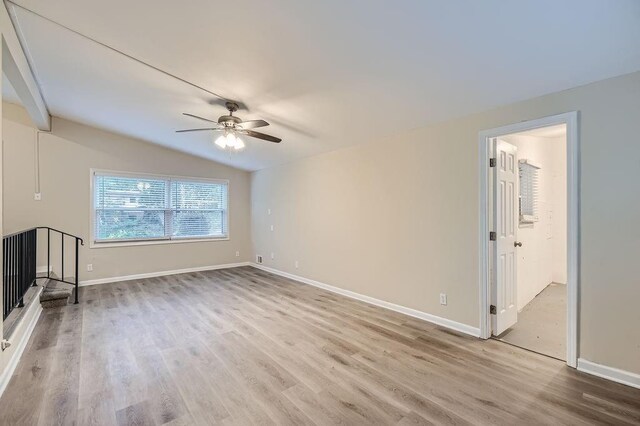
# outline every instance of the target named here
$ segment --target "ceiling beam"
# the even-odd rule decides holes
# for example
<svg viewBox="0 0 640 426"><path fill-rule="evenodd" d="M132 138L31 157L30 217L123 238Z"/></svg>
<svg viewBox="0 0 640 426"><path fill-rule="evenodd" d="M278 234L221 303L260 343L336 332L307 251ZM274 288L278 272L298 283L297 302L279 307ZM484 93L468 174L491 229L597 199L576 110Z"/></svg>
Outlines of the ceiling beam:
<svg viewBox="0 0 640 426"><path fill-rule="evenodd" d="M11 84L34 123L39 130L46 131L51 131L51 119L45 102L22 46L18 34L17 21L12 20L8 10L5 2L0 7L0 31L2 35L2 70Z"/></svg>

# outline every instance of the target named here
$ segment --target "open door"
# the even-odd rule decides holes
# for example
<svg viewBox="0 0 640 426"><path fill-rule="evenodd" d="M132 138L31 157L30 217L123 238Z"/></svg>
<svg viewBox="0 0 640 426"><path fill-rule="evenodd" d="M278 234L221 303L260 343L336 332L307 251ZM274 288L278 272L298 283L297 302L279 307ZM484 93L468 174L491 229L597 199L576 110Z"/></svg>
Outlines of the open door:
<svg viewBox="0 0 640 426"><path fill-rule="evenodd" d="M518 215L517 202L518 163L517 158L517 147L499 139L494 139L495 145L494 149L496 162L493 172L494 195L493 200L494 222L494 228L496 235L494 247L493 266L494 275L492 297L492 333L497 336L517 322L517 259L516 255Z"/></svg>

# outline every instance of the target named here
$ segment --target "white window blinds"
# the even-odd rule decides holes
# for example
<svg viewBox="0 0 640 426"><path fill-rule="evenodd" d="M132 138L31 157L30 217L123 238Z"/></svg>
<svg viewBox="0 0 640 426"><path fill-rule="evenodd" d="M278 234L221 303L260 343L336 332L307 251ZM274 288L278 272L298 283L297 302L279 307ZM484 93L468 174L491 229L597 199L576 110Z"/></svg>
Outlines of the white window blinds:
<svg viewBox="0 0 640 426"><path fill-rule="evenodd" d="M172 232L173 237L198 237L215 235L220 236L226 235L227 185L215 184L191 181L179 181L173 180L171 184Z"/></svg>
<svg viewBox="0 0 640 426"><path fill-rule="evenodd" d="M539 167L536 166L530 163L526 160L519 160L519 180L520 198L519 196L520 223L532 223L538 221L537 208L539 191L538 178Z"/></svg>
<svg viewBox="0 0 640 426"><path fill-rule="evenodd" d="M228 234L227 225L228 185L227 181L213 181L179 178L108 174L95 172L94 176L93 189L93 221L94 242L105 242L147 240L164 240L186 238L225 238Z"/></svg>

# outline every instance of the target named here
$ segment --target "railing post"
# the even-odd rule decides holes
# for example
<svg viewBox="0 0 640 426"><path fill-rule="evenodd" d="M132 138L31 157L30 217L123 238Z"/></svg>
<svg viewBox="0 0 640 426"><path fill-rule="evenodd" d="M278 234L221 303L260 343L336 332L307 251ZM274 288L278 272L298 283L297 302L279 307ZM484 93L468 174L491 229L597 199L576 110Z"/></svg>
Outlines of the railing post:
<svg viewBox="0 0 640 426"><path fill-rule="evenodd" d="M31 255L30 253L32 263L31 267L31 271L33 276L32 286L37 286L36 277L37 279L37 250L38 232L37 228L32 231L31 238Z"/></svg>
<svg viewBox="0 0 640 426"><path fill-rule="evenodd" d="M14 266L15 250L14 245L15 241L15 237L11 237L9 240L9 276L8 289L9 299L8 304L9 302L8 310L10 311L15 303L14 294L14 287L15 283L14 276Z"/></svg>
<svg viewBox="0 0 640 426"><path fill-rule="evenodd" d="M13 246L12 253L13 257L12 264L12 278L13 282L12 287L12 301L14 307L15 305L16 299L18 292L18 250L19 246L18 244L19 240L17 235L13 239Z"/></svg>
<svg viewBox="0 0 640 426"><path fill-rule="evenodd" d="M23 291L25 275L25 236L27 236L23 233L18 235L18 244L17 251L18 255L17 260L17 293L20 297L18 303L18 307L24 307L24 297Z"/></svg>
<svg viewBox="0 0 640 426"><path fill-rule="evenodd" d="M3 297L3 321L6 316L7 308L7 302L8 298L7 291L8 275L7 271L8 267L8 239L3 238Z"/></svg>
<svg viewBox="0 0 640 426"><path fill-rule="evenodd" d="M76 236L75 243L75 302L73 303L77 304L79 303L78 298L78 294L79 272L79 240Z"/></svg>
<svg viewBox="0 0 640 426"><path fill-rule="evenodd" d="M61 233L61 276L60 278L63 282L64 280L64 234Z"/></svg>
<svg viewBox="0 0 640 426"><path fill-rule="evenodd" d="M47 278L50 278L50 269L51 271L50 262L50 250L51 246L50 241L50 236L51 232L50 228L47 228Z"/></svg>

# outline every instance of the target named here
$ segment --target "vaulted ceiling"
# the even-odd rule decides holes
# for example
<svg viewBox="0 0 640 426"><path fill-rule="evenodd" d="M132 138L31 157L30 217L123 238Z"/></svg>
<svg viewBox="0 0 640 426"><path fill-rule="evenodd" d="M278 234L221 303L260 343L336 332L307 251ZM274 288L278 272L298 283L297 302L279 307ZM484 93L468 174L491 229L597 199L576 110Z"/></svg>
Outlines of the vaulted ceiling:
<svg viewBox="0 0 640 426"><path fill-rule="evenodd" d="M514 2L499 0L405 0L241 1L193 0L185 2L162 0L16 0L7 4L46 102L52 114L250 170L254 170L355 144L366 143L412 128L622 74L640 70L640 3L636 0L534 0ZM280 146L248 138L246 151L231 155L213 147L211 134L175 134L176 129L201 126L199 121L180 115L187 112L215 119L225 112L217 96L242 101L249 109L237 113L244 119L264 118L273 124L264 131L284 139Z"/></svg>

